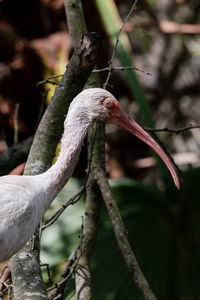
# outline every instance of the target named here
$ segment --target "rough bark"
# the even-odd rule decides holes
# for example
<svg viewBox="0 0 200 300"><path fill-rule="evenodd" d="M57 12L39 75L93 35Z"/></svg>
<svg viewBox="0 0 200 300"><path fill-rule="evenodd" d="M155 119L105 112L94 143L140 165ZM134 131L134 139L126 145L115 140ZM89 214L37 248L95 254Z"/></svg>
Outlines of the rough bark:
<svg viewBox="0 0 200 300"><path fill-rule="evenodd" d="M120 212L111 192L106 176L100 165L95 168L95 178L100 189L112 223L119 248L127 266L136 285L140 290L143 295L145 300L156 300L156 297L153 292L151 288L142 271L139 266L133 251L128 240L126 228L125 228Z"/></svg>
<svg viewBox="0 0 200 300"><path fill-rule="evenodd" d="M80 0L64 0L65 5L65 9L69 31L72 37L73 42L75 47L76 48L80 38L86 31L87 33L87 29L84 17L82 6L82 1Z"/></svg>
<svg viewBox="0 0 200 300"><path fill-rule="evenodd" d="M32 238L26 245L26 246L15 255L13 257L11 261L11 272L13 284L14 294L14 300L26 300L33 299L35 300L48 299L46 289L42 277L39 258L40 250L39 227L34 234Z"/></svg>
<svg viewBox="0 0 200 300"><path fill-rule="evenodd" d="M80 45L76 50L70 62L64 75L59 83L48 107L41 121L34 140L29 156L25 172L25 174L37 174L42 172L49 168L53 159L57 144L60 139L63 129L63 121L68 109L68 107L73 98L82 90L90 73L93 68L97 58L100 45L100 41L99 36L94 33L90 34L86 34L82 37ZM36 231L32 240L27 243L27 245L12 258L11 266L15 300L40 299L47 299L47 293L42 279L39 258L39 235Z"/></svg>

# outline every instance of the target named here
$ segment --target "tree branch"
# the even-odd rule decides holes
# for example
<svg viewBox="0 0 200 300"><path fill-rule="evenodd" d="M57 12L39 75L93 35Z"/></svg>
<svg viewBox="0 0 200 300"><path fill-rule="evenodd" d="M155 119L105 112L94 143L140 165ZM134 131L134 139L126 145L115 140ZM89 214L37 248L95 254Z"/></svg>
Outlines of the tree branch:
<svg viewBox="0 0 200 300"><path fill-rule="evenodd" d="M86 193L85 223L84 230L84 234L82 248L82 255L78 264L75 275L76 283L76 295L78 300L89 300L93 299L92 286L92 279L90 265L90 260L93 248L97 237L98 231L99 222L100 204L100 195L99 190L94 179L93 172L95 168L95 164L96 160L100 160L103 165L105 160L104 153L104 124L101 122L99 122L91 128L88 135L88 147L89 151L88 156L88 160L90 165L90 169L87 186ZM98 155L100 150L101 155L99 157ZM99 148L99 151L95 151Z"/></svg>
<svg viewBox="0 0 200 300"><path fill-rule="evenodd" d="M137 4L137 0L135 0L128 14L124 20L121 27L118 32L116 37L116 41L115 46L113 50L113 51L108 67L108 74L105 82L103 86L106 90L111 74L112 70L112 65L116 52L119 41L119 37L125 25L133 12L134 11Z"/></svg>
<svg viewBox="0 0 200 300"><path fill-rule="evenodd" d="M82 246L82 254L81 256L75 272L76 288L76 299L81 300L88 300L93 299L92 286L92 279L90 265L90 259L91 255L96 239L98 231L98 227L99 213L100 202L97 188L95 182L90 175L87 190L86 202L85 215L85 219L83 239Z"/></svg>
<svg viewBox="0 0 200 300"><path fill-rule="evenodd" d="M44 79L46 80L39 81L37 84L37 86L44 84L49 83L53 84L58 85L58 82L57 81L53 81L50 79L55 79L59 78L63 76L63 74L60 74L56 75L52 75L46 78Z"/></svg>
<svg viewBox="0 0 200 300"><path fill-rule="evenodd" d="M104 148L104 131L96 131L101 133L96 136L96 142L94 146L93 151L95 155L93 153L92 175L97 183L108 211L114 230L120 251L131 274L135 283L140 290L144 296L145 300L157 300L149 284L145 278L138 264L134 254L129 243L125 227L115 200L112 195L105 173L104 162L104 151L101 150ZM98 126L101 128L103 126L102 122L98 122Z"/></svg>
<svg viewBox="0 0 200 300"><path fill-rule="evenodd" d="M91 72L96 73L98 73L107 71L111 72L116 71L123 71L132 69L140 72L145 74L146 75L152 75L152 74L143 70L142 70L135 66L125 66L127 67L123 66L125 67L121 66L122 67L118 66L120 67L107 67L100 69L96 69Z"/></svg>
<svg viewBox="0 0 200 300"><path fill-rule="evenodd" d="M150 128L144 127L144 129L150 132L167 132L172 133L179 134L185 131L193 129L200 128L200 125L189 125L184 127L178 128L166 128L168 127L162 128Z"/></svg>
<svg viewBox="0 0 200 300"><path fill-rule="evenodd" d="M41 230L43 230L52 225L59 217L68 206L73 205L79 201L85 189L85 185L81 187L76 194L69 199L65 204L63 204L61 208L53 214L53 216L49 219L41 226Z"/></svg>
<svg viewBox="0 0 200 300"><path fill-rule="evenodd" d="M103 133L104 137L104 127L99 128L99 126L96 131L95 124L92 129L89 130L88 139L88 147L89 151L88 156L88 176L86 180L87 183L86 194L85 221L83 238L82 245L82 254L76 269L75 275L76 291L76 295L77 299L82 300L88 300L93 298L92 293L92 278L90 268L90 259L91 255L96 239L98 231L98 222L99 216L100 204L97 187L92 175L93 166L93 162L96 158L94 153L92 151L93 147L95 149L97 146L96 134L98 135ZM87 31L82 8L82 4L80 0L65 0L65 5L69 29L74 43L76 45L80 35L82 35L84 31ZM95 87L100 86L99 78L98 74L91 74L87 82L87 87ZM102 152L104 153L104 142L103 144ZM104 158L103 161L104 164Z"/></svg>
<svg viewBox="0 0 200 300"><path fill-rule="evenodd" d="M127 233L117 205L113 197L106 177L100 165L95 171L95 178L98 184L100 189L106 206L111 219L118 245L122 255L136 285L139 288L143 295L145 300L156 300L156 297L153 292L150 286L140 268L137 261L135 256L132 250L127 237Z"/></svg>

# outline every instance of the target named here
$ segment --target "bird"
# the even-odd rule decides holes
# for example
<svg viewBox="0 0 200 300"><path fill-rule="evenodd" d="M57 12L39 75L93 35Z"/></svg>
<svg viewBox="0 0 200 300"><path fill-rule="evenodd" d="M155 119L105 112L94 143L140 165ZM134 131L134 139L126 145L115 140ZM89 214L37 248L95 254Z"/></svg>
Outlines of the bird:
<svg viewBox="0 0 200 300"><path fill-rule="evenodd" d="M180 182L174 166L169 157L154 139L135 121L125 113L116 98L107 90L100 88L88 88L79 93L73 100L70 105L67 115L64 122L64 131L61 140L61 145L59 154L55 163L47 170L43 173L36 175L7 175L0 177L0 262L7 260L23 247L31 237L46 211L51 203L56 197L72 174L78 161L79 156L83 142L89 128L96 120L100 119L117 125L127 130L151 147L160 157L164 161L170 172L177 188L180 189Z"/></svg>

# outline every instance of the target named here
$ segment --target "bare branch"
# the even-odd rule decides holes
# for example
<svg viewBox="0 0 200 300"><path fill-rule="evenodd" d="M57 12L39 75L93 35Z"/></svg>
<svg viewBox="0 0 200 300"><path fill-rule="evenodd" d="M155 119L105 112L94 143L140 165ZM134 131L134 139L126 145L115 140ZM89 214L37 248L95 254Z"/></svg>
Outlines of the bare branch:
<svg viewBox="0 0 200 300"><path fill-rule="evenodd" d="M139 288L143 295L145 300L156 300L156 296L154 294L149 284L143 274L138 263L129 243L126 230L118 208L116 203L113 197L104 172L101 168L95 169L95 179L96 179L100 189L106 206L110 217L112 222L119 248L127 266L137 287Z"/></svg>
<svg viewBox="0 0 200 300"><path fill-rule="evenodd" d="M53 283L52 282L50 272L49 264L46 263L44 264L39 265L42 267L45 267L47 272L49 284Z"/></svg>
<svg viewBox="0 0 200 300"><path fill-rule="evenodd" d="M179 128L167 128L169 127L161 128L156 128L158 129L144 127L144 129L150 132L167 132L172 133L179 134L185 131L193 129L200 128L200 125L187 125L187 126Z"/></svg>
<svg viewBox="0 0 200 300"><path fill-rule="evenodd" d="M86 192L85 224L84 229L84 236L82 245L82 249L83 249L81 258L76 270L75 276L76 282L76 295L77 299L82 300L88 300L93 299L92 290L92 279L90 267L90 259L93 248L97 237L99 226L100 200L100 195L99 190L94 179L93 172L95 168L95 163L97 160L104 165L104 125L100 122L93 125L88 134L89 157L88 161L91 169L89 173L88 182ZM99 155L99 150L100 152L101 155Z"/></svg>
<svg viewBox="0 0 200 300"><path fill-rule="evenodd" d="M81 187L77 193L73 196L64 204L62 206L55 214L42 225L41 230L43 230L52 225L59 217L68 206L73 205L79 201L82 195L82 194L85 190L85 183L84 186Z"/></svg>
<svg viewBox="0 0 200 300"><path fill-rule="evenodd" d="M112 67L112 63L114 59L116 52L119 41L119 37L124 27L131 15L134 10L135 10L138 0L135 0L128 14L124 20L121 27L118 32L116 38L116 43L114 48L113 51L108 67L108 74L105 82L103 86L106 89L108 83L111 75L112 69L111 71Z"/></svg>
<svg viewBox="0 0 200 300"><path fill-rule="evenodd" d="M94 73L98 73L108 71L112 72L113 71L124 71L126 70L133 69L140 72L146 74L144 75L149 75L151 76L152 74L143 70L142 70L135 66L129 66L125 67L110 67L112 68L107 67L100 69L96 69L92 71Z"/></svg>
<svg viewBox="0 0 200 300"><path fill-rule="evenodd" d="M103 167L99 161L96 161L95 167L93 170L94 177L100 189L110 217L112 222L119 248L129 270L130 271L134 281L144 296L145 300L157 300L149 284L145 278L138 264L134 254L129 243L123 221L121 217L120 212L112 195ZM112 71L112 64L116 51L119 41L119 36L130 16L134 10L137 4L137 0L135 0L129 13L125 19L117 35L116 42L108 67L108 74L106 80L104 84L104 88L106 88Z"/></svg>
<svg viewBox="0 0 200 300"><path fill-rule="evenodd" d="M114 71L123 71L131 69L133 69L146 75L152 76L150 75L153 75L149 72L147 72L135 66L130 66L112 67L112 65L110 69L110 67L106 67L101 69L96 69L91 72L93 73L97 73L109 71L111 72ZM52 81L52 79L54 79L59 78L63 76L63 74L56 74L58 75L53 75L48 77L44 80L41 81L37 83L37 86L44 84L50 83L51 84L57 85L59 83L56 81Z"/></svg>
<svg viewBox="0 0 200 300"><path fill-rule="evenodd" d="M49 83L56 85L58 85L58 82L57 81L53 81L50 79L56 79L62 77L63 77L64 74L59 74L57 75L52 75L48 77L44 80L41 81L37 83L37 86L44 84Z"/></svg>

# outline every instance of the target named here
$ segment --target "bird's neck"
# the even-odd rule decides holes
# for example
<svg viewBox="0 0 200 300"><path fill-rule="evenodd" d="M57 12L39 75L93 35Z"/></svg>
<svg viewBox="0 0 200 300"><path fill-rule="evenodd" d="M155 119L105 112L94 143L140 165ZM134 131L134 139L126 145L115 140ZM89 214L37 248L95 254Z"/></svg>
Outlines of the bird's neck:
<svg viewBox="0 0 200 300"><path fill-rule="evenodd" d="M66 120L64 125L65 129L61 141L61 146L59 154L57 159L54 165L48 169L45 173L41 174L43 178L43 183L42 183L44 191L48 195L47 199L46 208L47 208L57 195L66 183L69 178L72 174L76 166L84 139L91 122L85 122L82 124L76 120L68 122L68 120Z"/></svg>

